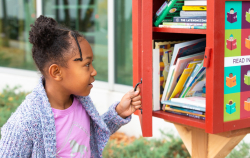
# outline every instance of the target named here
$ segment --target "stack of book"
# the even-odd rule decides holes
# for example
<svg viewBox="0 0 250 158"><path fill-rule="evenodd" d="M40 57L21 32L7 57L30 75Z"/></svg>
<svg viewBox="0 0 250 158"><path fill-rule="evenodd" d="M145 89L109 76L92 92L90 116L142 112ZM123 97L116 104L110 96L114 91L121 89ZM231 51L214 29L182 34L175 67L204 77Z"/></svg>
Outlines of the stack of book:
<svg viewBox="0 0 250 158"><path fill-rule="evenodd" d="M162 20L162 24L158 26L160 27L169 28L180 28L199 29L206 29L206 24L207 20L206 13L207 15L206 9L207 11L207 1L205 0L184 0L183 3L182 8L179 12L179 13L172 16L172 19L166 19L166 17ZM170 2L176 3L175 0L171 0Z"/></svg>
<svg viewBox="0 0 250 158"><path fill-rule="evenodd" d="M206 82L206 70L203 66L204 52L206 44L205 38L191 41L183 42L175 42L170 49L172 58L166 63L169 65L165 65L166 61L162 60L164 63L164 69L162 73L163 75L166 70L168 72L163 84L164 88L161 99L162 107L154 107L153 105L153 110L161 109L167 112L183 115L200 119L205 119L205 108L206 100L205 96ZM158 93L153 91L153 101L159 99L159 95L158 98L154 98L154 95ZM154 65L153 68L153 80L155 83L154 77L154 73L156 76ZM158 54L156 48L153 53ZM154 84L155 85L153 82L153 90L158 88L154 88ZM158 106L156 101L154 105ZM159 62L159 55L157 61ZM153 61L154 59L154 54L153 55Z"/></svg>

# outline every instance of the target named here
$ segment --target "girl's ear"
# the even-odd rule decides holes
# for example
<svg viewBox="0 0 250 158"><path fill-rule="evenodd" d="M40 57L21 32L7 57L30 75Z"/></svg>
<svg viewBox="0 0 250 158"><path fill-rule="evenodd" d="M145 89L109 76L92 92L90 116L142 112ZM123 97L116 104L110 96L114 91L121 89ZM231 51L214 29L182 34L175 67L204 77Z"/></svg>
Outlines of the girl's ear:
<svg viewBox="0 0 250 158"><path fill-rule="evenodd" d="M57 64L52 64L49 68L49 74L53 79L57 81L61 81L63 79L62 74L62 72L60 68Z"/></svg>

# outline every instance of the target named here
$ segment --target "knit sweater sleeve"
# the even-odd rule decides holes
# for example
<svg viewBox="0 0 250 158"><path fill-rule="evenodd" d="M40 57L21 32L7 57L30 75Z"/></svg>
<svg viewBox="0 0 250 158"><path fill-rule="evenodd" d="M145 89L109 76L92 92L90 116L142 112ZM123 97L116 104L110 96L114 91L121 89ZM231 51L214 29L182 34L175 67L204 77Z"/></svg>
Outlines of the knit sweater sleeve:
<svg viewBox="0 0 250 158"><path fill-rule="evenodd" d="M31 157L32 147L32 142L28 136L27 131L22 125L21 123L21 119L20 115L16 114L13 114L8 121L1 129L0 149L0 156L1 158L10 157L23 157L21 158Z"/></svg>
<svg viewBox="0 0 250 158"><path fill-rule="evenodd" d="M104 121L107 125L111 133L109 134L112 134L118 130L121 126L126 124L131 121L131 116L128 116L128 117L124 119L118 115L115 109L116 107L119 103L120 102L117 102L115 103L110 106L108 111L101 116Z"/></svg>

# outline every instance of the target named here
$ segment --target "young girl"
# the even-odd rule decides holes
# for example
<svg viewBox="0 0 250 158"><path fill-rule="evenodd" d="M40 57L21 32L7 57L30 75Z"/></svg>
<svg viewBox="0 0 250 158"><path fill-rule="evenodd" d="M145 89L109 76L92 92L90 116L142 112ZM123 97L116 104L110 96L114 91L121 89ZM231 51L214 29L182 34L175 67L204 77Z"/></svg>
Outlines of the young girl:
<svg viewBox="0 0 250 158"><path fill-rule="evenodd" d="M89 96L88 96L95 80L94 77L97 73L92 64L93 58L93 53L87 40L77 32L68 29L58 25L54 19L42 16L40 16L31 27L29 41L33 44L32 53L33 58L38 68L42 74L40 81L36 88L26 98L7 122L1 129L0 152L0 157L36 157L40 158L45 157L102 157L102 152L110 136L122 126L130 121L132 112L141 107L139 87L136 92L132 90L125 94L120 102L113 104L106 113L100 116L94 106Z"/></svg>

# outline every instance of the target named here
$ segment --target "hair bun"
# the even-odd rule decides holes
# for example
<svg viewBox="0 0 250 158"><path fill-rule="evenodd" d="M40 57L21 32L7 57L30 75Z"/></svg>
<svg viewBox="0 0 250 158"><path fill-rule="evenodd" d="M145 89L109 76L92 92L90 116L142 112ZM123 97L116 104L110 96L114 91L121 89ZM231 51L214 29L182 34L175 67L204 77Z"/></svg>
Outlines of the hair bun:
<svg viewBox="0 0 250 158"><path fill-rule="evenodd" d="M54 40L56 36L56 32L55 29L57 25L57 22L52 18L46 17L42 15L38 18L37 18L34 25L33 24L29 25L31 26L31 29L29 33L29 42L33 44L33 46L40 47L40 48L44 48L48 47L52 45Z"/></svg>

